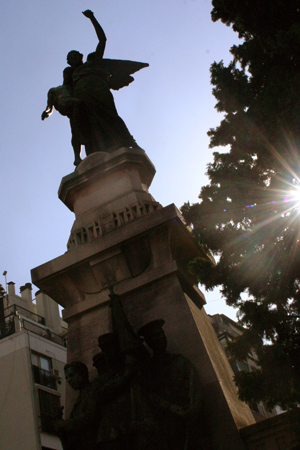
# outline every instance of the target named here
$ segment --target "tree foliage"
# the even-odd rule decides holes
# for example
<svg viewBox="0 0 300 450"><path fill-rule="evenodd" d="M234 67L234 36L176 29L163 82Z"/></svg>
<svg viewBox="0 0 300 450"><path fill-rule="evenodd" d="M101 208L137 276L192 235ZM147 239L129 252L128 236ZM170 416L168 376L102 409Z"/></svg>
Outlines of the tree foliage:
<svg viewBox="0 0 300 450"><path fill-rule="evenodd" d="M246 400L265 400L271 405L279 404L284 408L300 403L300 195L300 70L300 4L298 0L249 1L229 0L213 0L212 20L220 20L237 32L241 41L230 49L233 59L227 67L222 62L214 62L211 67L211 81L218 111L223 113L223 119L217 128L209 130L210 147L224 147L224 151L214 152L214 160L208 167L209 184L201 188L200 203L192 205L186 203L182 208L183 215L192 226L196 237L205 247L218 257L216 266L212 266L206 261L199 259L191 263L191 270L197 274L200 283L210 290L219 285L228 304L238 308L241 322L246 328L245 334L234 344L233 349L240 358L245 357L251 346L255 348L261 368L257 372L240 374L236 379L241 397Z"/></svg>

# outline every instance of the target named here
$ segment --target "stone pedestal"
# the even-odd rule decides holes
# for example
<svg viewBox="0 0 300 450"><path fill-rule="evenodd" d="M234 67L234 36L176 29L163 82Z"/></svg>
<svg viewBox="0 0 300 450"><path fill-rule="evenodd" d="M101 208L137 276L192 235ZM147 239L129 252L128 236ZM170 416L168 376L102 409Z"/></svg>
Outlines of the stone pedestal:
<svg viewBox="0 0 300 450"><path fill-rule="evenodd" d="M244 449L238 430L255 422L248 407L238 400L235 387L232 380L233 373L203 308L205 301L203 294L194 285L194 281L187 269L188 262L197 256L211 258L202 248L195 243L179 212L173 204L163 208L149 194L148 189L155 173L154 167L143 151L123 148L111 154L95 153L86 158L74 173L63 178L59 191L59 197L76 216L68 243L68 252L32 270L32 282L64 307L63 316L69 325L68 344L68 361L78 359L87 364L93 377L92 358L98 351L97 337L111 330L111 313L108 303L108 286L113 285L114 292L120 295L128 319L135 331L152 319L164 318L169 352L179 353L191 360L198 370L203 388L205 413L211 432L211 449Z"/></svg>

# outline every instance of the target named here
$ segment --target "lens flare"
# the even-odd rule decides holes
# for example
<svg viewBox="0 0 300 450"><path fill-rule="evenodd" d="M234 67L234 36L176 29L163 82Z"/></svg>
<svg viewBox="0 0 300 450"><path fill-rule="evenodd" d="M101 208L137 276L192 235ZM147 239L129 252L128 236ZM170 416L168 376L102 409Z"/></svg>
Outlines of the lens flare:
<svg viewBox="0 0 300 450"><path fill-rule="evenodd" d="M287 197L287 201L290 201L294 202L298 204L300 204L300 186L298 186L296 187L290 191L288 196Z"/></svg>

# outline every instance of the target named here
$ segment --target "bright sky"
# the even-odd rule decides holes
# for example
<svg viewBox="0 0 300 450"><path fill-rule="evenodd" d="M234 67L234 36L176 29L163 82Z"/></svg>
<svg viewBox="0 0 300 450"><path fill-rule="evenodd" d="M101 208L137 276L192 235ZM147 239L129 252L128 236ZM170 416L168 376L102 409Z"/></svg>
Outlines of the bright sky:
<svg viewBox="0 0 300 450"><path fill-rule="evenodd" d="M62 84L62 72L66 65L66 56L69 50L79 50L85 56L96 49L97 39L90 21L80 13L86 9L91 9L102 26L108 39L105 54L106 58L127 59L149 63L150 67L136 73L134 83L113 94L118 111L139 144L147 152L157 171L149 192L164 206L174 202L179 209L185 201L196 202L201 186L207 184L206 167L213 159L206 132L220 123L222 116L216 112L209 71L211 63L222 59L227 63L230 59L229 49L238 40L232 30L220 23L213 23L210 18L211 2L207 0L89 0L14 0L3 2L0 20L2 70L0 123L1 141L1 187L0 206L2 215L0 283L6 284L2 272L7 271L7 281L15 281L17 289L30 280L31 269L64 253L74 216L57 197L57 191L62 177L73 171L73 153L70 141L71 135L68 119L56 112L42 123L40 116L45 107L48 88ZM235 319L235 310L226 306L217 290L208 294L206 311L210 314L223 313Z"/></svg>

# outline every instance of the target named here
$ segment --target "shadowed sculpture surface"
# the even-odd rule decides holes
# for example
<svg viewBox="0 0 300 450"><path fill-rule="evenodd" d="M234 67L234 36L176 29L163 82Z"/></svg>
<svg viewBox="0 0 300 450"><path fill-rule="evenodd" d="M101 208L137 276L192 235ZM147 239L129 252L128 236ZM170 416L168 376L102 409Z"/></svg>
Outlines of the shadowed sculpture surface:
<svg viewBox="0 0 300 450"><path fill-rule="evenodd" d="M162 327L165 321L161 319L148 323L136 333L133 329L124 312L120 297L112 292L110 296L113 328L113 333L107 333L98 337L98 341L101 352L94 356L93 365L97 368L98 376L93 382L89 383L87 367L82 362L73 362L65 366L66 379L71 387L80 391L69 419L63 421L57 413L55 425L65 450L204 450L208 449L201 411L202 396L197 371L188 359L178 354L171 354L166 351L167 340ZM143 343L144 339L152 353L152 358Z"/></svg>
<svg viewBox="0 0 300 450"><path fill-rule="evenodd" d="M202 406L202 397L201 386L196 368L189 360L180 354L172 354L167 351L167 339L163 329L164 319L158 319L150 322L145 325L138 331L138 335L144 339L145 343L149 346L153 353L152 360L152 374L154 382L154 389L149 395L158 421L167 438L169 448L173 450L208 450L207 431L204 426Z"/></svg>
<svg viewBox="0 0 300 450"><path fill-rule="evenodd" d="M56 411L54 418L56 430L61 440L62 444L64 450L96 450L96 438L98 429L98 425L101 419L101 412L96 400L93 384L89 380L88 370L85 364L79 361L75 361L66 365L64 369L66 379L71 388L79 391L78 397L72 409L69 419L63 420L61 416L61 411Z"/></svg>

